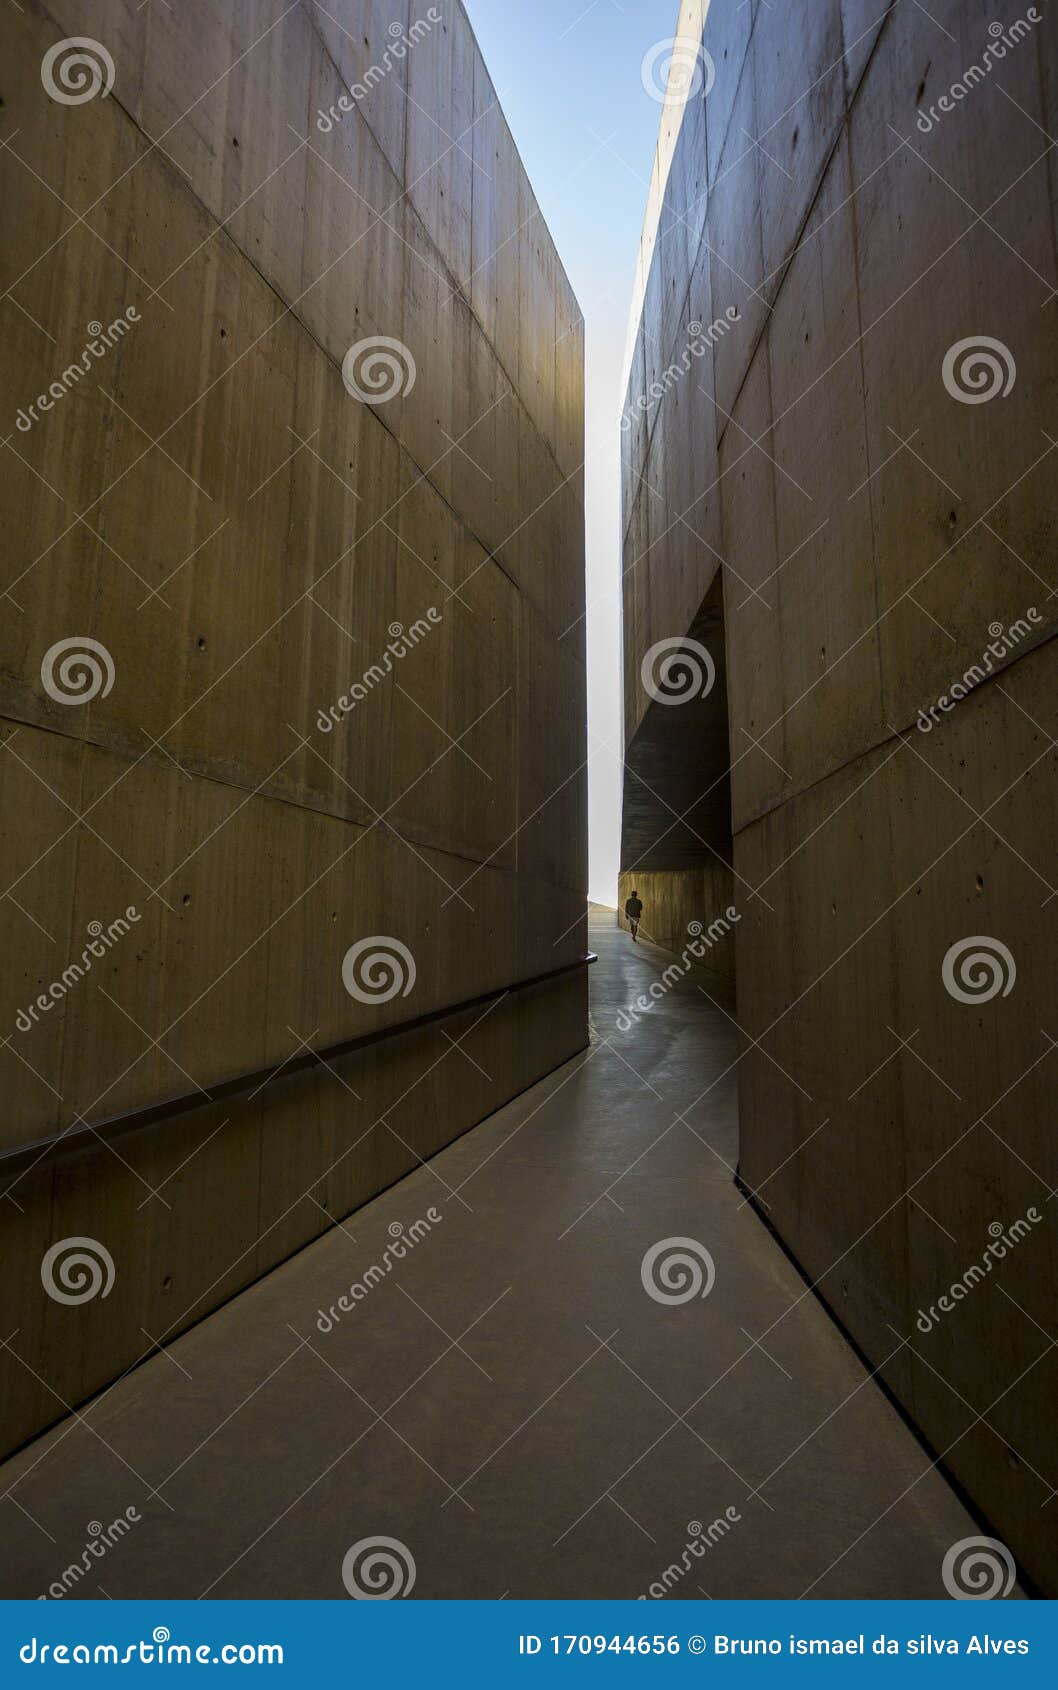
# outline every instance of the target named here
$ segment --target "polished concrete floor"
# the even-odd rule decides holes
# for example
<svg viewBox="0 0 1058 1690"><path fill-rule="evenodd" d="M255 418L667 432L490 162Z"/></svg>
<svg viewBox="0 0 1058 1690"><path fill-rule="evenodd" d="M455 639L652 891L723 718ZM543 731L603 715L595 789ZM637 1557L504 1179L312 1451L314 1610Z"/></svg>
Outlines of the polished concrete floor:
<svg viewBox="0 0 1058 1690"><path fill-rule="evenodd" d="M393 1539L391 1572L353 1556L346 1579L414 1582L412 1597L633 1597L653 1591L671 1599L713 1597L941 1597L944 1552L978 1529L735 1188L737 1043L734 1022L689 979L675 986L629 1031L617 1030L622 1010L659 978L671 957L618 931L613 914L593 911L592 1043L581 1055L267 1277L0 1470L0 1594L44 1594L74 1562L89 1569L67 1586L78 1597L344 1597L346 1552L366 1539ZM387 1245L415 1228L416 1243L382 1275ZM680 1239L703 1283L665 1264ZM124 1516L132 1528L108 1547L109 1524Z"/></svg>

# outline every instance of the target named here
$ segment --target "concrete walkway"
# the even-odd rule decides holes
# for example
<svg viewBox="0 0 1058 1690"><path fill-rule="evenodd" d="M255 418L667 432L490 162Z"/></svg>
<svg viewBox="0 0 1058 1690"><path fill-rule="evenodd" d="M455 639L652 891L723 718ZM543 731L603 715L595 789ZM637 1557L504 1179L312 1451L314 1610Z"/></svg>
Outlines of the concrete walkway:
<svg viewBox="0 0 1058 1690"><path fill-rule="evenodd" d="M617 931L613 915L594 912L591 1048L220 1311L2 1468L1 1594L38 1596L75 1561L90 1567L69 1594L120 1597L345 1597L342 1563L352 1545L379 1536L399 1540L398 1560L415 1565L414 1597L634 1597L655 1587L675 1597L941 1597L944 1552L977 1529L731 1182L737 1144L735 1082L736 1034L731 1020L685 980L625 1035L614 1028L621 1010L658 978L672 958ZM713 1289L680 1304L645 1290L643 1259L656 1243L690 1239ZM133 1526L98 1558L81 1552L120 1516ZM399 1229L417 1241L387 1274L375 1273ZM699 1554L688 1548L715 1521Z"/></svg>

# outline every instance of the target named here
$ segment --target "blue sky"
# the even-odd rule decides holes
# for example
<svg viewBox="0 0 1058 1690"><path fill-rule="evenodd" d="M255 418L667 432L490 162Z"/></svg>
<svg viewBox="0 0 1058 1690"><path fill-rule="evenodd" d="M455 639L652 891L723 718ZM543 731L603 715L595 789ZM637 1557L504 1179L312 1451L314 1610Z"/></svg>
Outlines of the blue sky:
<svg viewBox="0 0 1058 1690"><path fill-rule="evenodd" d="M528 7L509 0L464 0L511 130L585 318L587 371L586 468L589 732L590 896L615 904L619 850L621 781L619 431L620 392L633 279L662 107L644 91L640 68L649 47L675 33L679 0L536 0ZM597 749L600 738L610 742L616 754Z"/></svg>

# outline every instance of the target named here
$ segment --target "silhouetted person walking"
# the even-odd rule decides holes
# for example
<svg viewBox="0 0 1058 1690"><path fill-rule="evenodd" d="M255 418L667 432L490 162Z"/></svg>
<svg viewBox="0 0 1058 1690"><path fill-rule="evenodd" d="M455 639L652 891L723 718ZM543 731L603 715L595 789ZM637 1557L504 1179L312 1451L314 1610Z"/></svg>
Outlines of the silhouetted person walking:
<svg viewBox="0 0 1058 1690"><path fill-rule="evenodd" d="M625 913L630 925L631 934L633 941L637 941L638 928L644 905L638 896L638 892L634 889L626 902Z"/></svg>

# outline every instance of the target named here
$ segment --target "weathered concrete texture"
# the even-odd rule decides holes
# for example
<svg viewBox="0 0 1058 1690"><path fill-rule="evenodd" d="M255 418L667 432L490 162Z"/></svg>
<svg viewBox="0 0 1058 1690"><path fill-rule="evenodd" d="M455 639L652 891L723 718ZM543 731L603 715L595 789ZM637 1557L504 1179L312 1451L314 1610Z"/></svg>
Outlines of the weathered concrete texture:
<svg viewBox="0 0 1058 1690"><path fill-rule="evenodd" d="M709 97L686 106L665 190L652 198L625 430L625 704L632 878L651 863L635 776L657 727L639 665L658 640L687 636L722 578L729 747L679 809L682 820L707 786L729 778L737 953L742 1173L779 1232L932 1444L1044 1590L1058 1592L1051 1429L1058 1311L1053 1203L1058 1167L1044 1112L1058 1009L1054 835L1056 500L1054 407L1058 388L1056 179L1047 145L1058 114L1058 11L1048 5L1000 36L979 0L922 7L825 0L799 10L712 0L703 41L717 72ZM953 945L985 934L1011 990L966 1004L944 987L943 963ZM998 341L999 393L989 399L943 371L960 341ZM1027 1235L932 1324L927 1311L1031 1207ZM683 861L648 884L657 908L688 910ZM687 355L697 323L716 326L732 304L738 311L702 354ZM674 732L672 786L703 760ZM687 198L703 175L710 185L704 206Z"/></svg>
<svg viewBox="0 0 1058 1690"><path fill-rule="evenodd" d="M0 800L7 818L0 906L5 1151L425 1013L566 964L585 951L584 647L568 630L583 612L582 322L458 0L418 16L405 0L139 6L132 0L31 0L0 15L5 145L0 157L4 333L0 338L5 444L0 640ZM257 1098L22 1174L3 1212L5 1329L23 1329L37 1370L70 1403L140 1356L146 1337L201 1312L327 1226L356 1205L585 1043L584 988L566 982L495 1010L472 1042L488 1080L437 1031L342 1067L339 1079L271 1083ZM72 1332L39 1283L42 1252L65 1234L97 1237L121 1265L118 1288ZM342 985L341 961L355 940L392 935L415 956L414 989L378 1003L356 1001ZM72 35L96 39L114 61L113 91L72 105L48 96L41 69L50 47ZM55 641L90 638L107 648L113 685L74 707L44 685L42 662ZM341 374L349 347L380 336L400 344L401 393L354 398ZM37 1429L63 1408L4 1357L0 1448ZM133 909L128 931L23 1031L17 1017L83 954L92 930ZM135 313L85 367L61 379L131 306Z"/></svg>
<svg viewBox="0 0 1058 1690"><path fill-rule="evenodd" d="M671 986L629 1032L619 1031L623 1011L661 981L668 957L619 933L612 913L592 918L592 1047L247 1291L0 1469L4 1532L0 1536L0 1591L4 1596L167 1597L347 1599L341 1563L354 1542L379 1535L397 1539L417 1570L412 1599L467 1598L944 1597L943 1557L976 1526L734 1187L736 1034L725 998L710 1005L690 978ZM643 1257L666 1238L693 1239L715 1270L709 1292L675 1304L644 1289ZM133 1508L131 1533L81 1573L85 1521L113 1522Z"/></svg>

